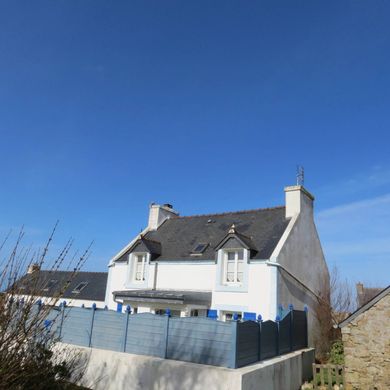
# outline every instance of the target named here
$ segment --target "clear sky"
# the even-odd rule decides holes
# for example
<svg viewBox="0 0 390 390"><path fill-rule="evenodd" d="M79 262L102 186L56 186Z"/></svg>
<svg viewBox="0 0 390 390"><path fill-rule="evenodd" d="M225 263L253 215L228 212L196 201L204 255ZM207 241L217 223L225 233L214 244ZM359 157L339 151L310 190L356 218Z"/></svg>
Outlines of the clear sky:
<svg viewBox="0 0 390 390"><path fill-rule="evenodd" d="M85 269L104 271L110 258L146 225L149 202L170 203L183 215L265 207L284 204L283 186L295 183L296 164L304 165L306 173L305 185L316 197L316 221L329 266L337 265L343 276L372 285L387 285L390 281L390 23L390 1L195 1L5 0L0 3L0 157L1 180L0 201L0 235L26 225L26 242L41 245L58 218L60 225L54 249L61 247L69 236L76 237L75 246L83 250L93 238L95 244Z"/></svg>

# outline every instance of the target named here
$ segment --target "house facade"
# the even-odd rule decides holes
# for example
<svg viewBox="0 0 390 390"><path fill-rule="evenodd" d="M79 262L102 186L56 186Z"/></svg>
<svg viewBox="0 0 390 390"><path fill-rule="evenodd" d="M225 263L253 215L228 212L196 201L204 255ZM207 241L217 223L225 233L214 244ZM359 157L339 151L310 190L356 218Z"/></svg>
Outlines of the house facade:
<svg viewBox="0 0 390 390"><path fill-rule="evenodd" d="M110 261L105 302L109 309L118 310L129 304L134 312L163 313L168 307L174 316L197 316L206 315L208 310L214 310L220 319L230 320L235 312L240 316L250 313L260 314L264 320L275 319L282 307L286 309L290 303L299 309L314 307L321 286L330 279L313 218L313 196L302 186L285 187L285 206L208 215L182 216L169 205L150 205L148 225L144 231L134 238Z"/></svg>

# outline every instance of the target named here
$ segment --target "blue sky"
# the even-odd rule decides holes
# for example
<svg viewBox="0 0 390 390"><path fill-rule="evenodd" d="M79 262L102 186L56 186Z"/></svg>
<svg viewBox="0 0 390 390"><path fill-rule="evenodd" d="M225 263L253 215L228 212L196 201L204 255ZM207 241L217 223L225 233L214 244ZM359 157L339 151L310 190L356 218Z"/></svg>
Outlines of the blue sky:
<svg viewBox="0 0 390 390"><path fill-rule="evenodd" d="M0 158L1 164L0 235L25 224L27 244L41 245L57 219L61 221L53 250L60 248L70 236L75 237L75 247L83 249L94 239L93 254L85 266L90 270L105 270L109 259L145 226L150 202L171 203L184 215L273 206L284 203L283 186L295 183L296 164L305 165L306 186L316 197L316 220L329 266L337 265L343 276L372 285L390 284L390 156L389 152L390 50L389 2L377 1L171 1L105 1L95 0L23 1L13 0L0 3Z"/></svg>

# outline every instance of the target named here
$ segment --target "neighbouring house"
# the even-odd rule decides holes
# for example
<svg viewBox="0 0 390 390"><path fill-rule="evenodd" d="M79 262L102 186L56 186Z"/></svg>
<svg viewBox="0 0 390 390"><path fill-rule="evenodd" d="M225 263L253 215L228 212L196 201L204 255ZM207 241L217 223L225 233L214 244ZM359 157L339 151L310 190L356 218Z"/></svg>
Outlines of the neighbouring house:
<svg viewBox="0 0 390 390"><path fill-rule="evenodd" d="M148 226L110 260L106 294L106 305L111 309L124 310L124 305L130 305L135 312L163 313L168 307L174 316L201 316L212 310L223 320L229 320L236 312L239 317L249 313L259 315L264 319L273 319L291 304L298 309L309 308L309 325L313 318L311 311L317 303L316 298L325 284L329 283L329 274L313 218L313 197L302 185L285 187L285 206L208 215L181 216L168 204L163 205L151 204L149 211Z"/></svg>
<svg viewBox="0 0 390 390"><path fill-rule="evenodd" d="M383 286L382 288L374 287L366 287L361 283L357 283L356 285L357 301L357 307L359 308L366 304L368 302L374 297L380 293L383 289Z"/></svg>
<svg viewBox="0 0 390 390"><path fill-rule="evenodd" d="M32 264L25 275L18 280L17 285L17 291L22 296L33 295L42 300L42 303L52 302L58 305L66 300L66 306L90 307L95 303L97 308L104 308L105 304L104 300L108 274L105 272L81 272L53 270L40 270L36 264Z"/></svg>
<svg viewBox="0 0 390 390"><path fill-rule="evenodd" d="M347 389L370 389L385 390L390 389L390 285L353 313L338 326L341 328L345 359L345 374Z"/></svg>

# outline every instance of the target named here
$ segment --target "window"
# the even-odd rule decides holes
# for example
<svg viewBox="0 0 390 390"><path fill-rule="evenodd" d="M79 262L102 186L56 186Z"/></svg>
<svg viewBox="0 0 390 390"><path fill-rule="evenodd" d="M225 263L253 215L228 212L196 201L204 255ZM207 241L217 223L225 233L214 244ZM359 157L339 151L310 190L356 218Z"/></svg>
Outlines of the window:
<svg viewBox="0 0 390 390"><path fill-rule="evenodd" d="M224 261L224 273L223 282L226 284L234 284L243 283L244 263L243 249L239 250L229 250L224 253L225 258Z"/></svg>
<svg viewBox="0 0 390 390"><path fill-rule="evenodd" d="M199 316L199 312L198 309L192 309L190 313L190 316L193 317L197 317Z"/></svg>
<svg viewBox="0 0 390 390"><path fill-rule="evenodd" d="M73 290L72 293L77 294L81 292L88 284L88 282L83 282L79 283Z"/></svg>
<svg viewBox="0 0 390 390"><path fill-rule="evenodd" d="M209 244L207 243L198 243L194 248L191 253L191 254L196 255L198 254L199 255L203 253L205 251Z"/></svg>
<svg viewBox="0 0 390 390"><path fill-rule="evenodd" d="M138 282L141 281L145 281L145 277L146 261L147 256L146 253L144 254L135 254L135 259L134 280Z"/></svg>
<svg viewBox="0 0 390 390"><path fill-rule="evenodd" d="M57 280L52 279L54 280L49 280L43 289L43 291L48 291L52 288L57 284Z"/></svg>
<svg viewBox="0 0 390 390"><path fill-rule="evenodd" d="M223 312L223 319L226 321L233 321L235 312ZM239 322L242 318L242 313L238 312L237 312L237 319Z"/></svg>

